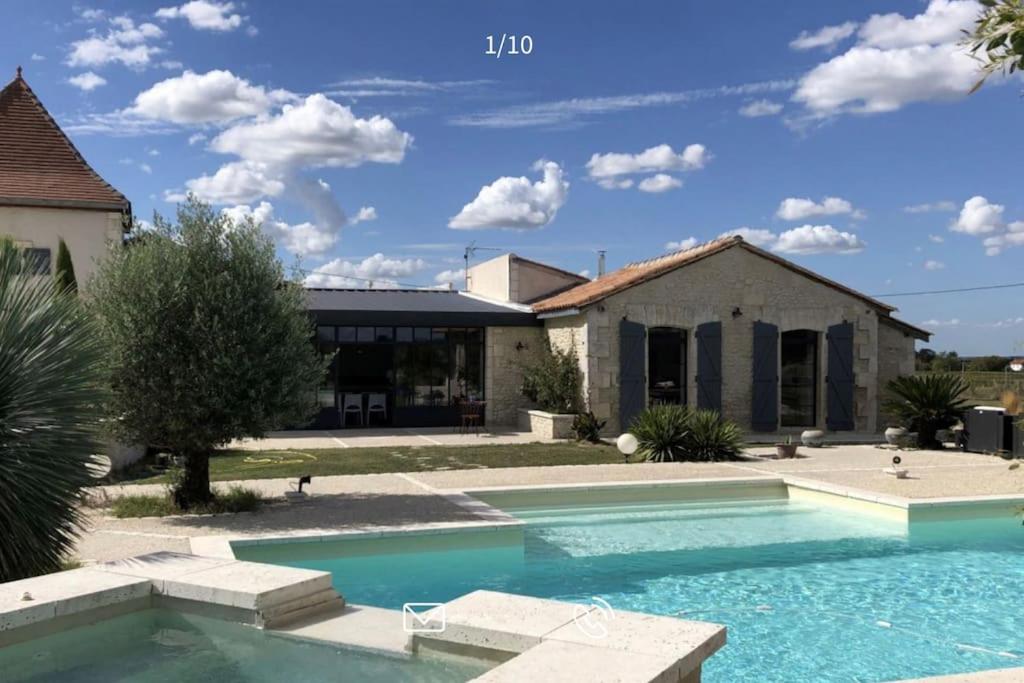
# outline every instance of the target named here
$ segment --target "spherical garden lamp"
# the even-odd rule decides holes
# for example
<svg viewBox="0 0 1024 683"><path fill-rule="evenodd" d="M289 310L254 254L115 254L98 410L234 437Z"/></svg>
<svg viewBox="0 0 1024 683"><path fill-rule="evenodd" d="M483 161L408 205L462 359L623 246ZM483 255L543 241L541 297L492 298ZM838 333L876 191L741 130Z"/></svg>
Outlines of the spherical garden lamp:
<svg viewBox="0 0 1024 683"><path fill-rule="evenodd" d="M624 459L628 461L629 457L637 451L639 444L637 438L632 434L627 432L620 435L616 441L616 445L619 451L624 455Z"/></svg>

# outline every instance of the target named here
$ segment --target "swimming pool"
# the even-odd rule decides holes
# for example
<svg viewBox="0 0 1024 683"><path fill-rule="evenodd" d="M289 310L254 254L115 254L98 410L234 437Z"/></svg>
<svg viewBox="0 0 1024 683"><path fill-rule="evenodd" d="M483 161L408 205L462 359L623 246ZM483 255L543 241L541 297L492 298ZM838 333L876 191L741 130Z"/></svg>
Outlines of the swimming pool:
<svg viewBox="0 0 1024 683"><path fill-rule="evenodd" d="M401 659L350 651L328 645L277 636L252 628L218 620L159 609L148 609L0 649L0 669L4 683L41 683L57 680L67 683L109 683L126 680L135 683L207 683L276 683L289 680L314 681L405 681L423 683L466 681L485 672L490 665L460 660Z"/></svg>
<svg viewBox="0 0 1024 683"><path fill-rule="evenodd" d="M1024 665L1024 530L1017 519L907 523L784 499L684 504L659 503L562 507L503 508L526 522L520 541L507 532L468 532L427 537L237 547L239 558L332 571L336 588L351 602L396 608L409 601L445 601L479 588L578 602L600 596L616 608L722 623L728 626L728 645L704 664L706 681L881 681Z"/></svg>

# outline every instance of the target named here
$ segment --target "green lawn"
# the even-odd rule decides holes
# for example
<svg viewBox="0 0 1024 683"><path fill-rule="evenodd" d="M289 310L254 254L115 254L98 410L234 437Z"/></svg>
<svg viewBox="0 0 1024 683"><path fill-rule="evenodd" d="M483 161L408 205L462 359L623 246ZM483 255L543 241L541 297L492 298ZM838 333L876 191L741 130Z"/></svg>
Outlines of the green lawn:
<svg viewBox="0 0 1024 683"><path fill-rule="evenodd" d="M291 477L307 474L315 476L430 471L436 470L617 463L623 462L623 456L612 446L568 442L545 444L460 446L384 447L259 451L228 450L219 452L211 458L210 470L213 481ZM120 483L160 483L169 481L167 472L142 465L120 475Z"/></svg>

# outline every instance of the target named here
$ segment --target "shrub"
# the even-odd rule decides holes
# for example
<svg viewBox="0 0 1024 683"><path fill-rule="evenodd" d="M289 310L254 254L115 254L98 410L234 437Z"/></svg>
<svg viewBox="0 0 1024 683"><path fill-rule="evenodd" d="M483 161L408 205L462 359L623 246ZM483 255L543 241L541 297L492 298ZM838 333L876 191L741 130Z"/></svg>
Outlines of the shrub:
<svg viewBox="0 0 1024 683"><path fill-rule="evenodd" d="M573 420L571 429L577 441L586 441L592 443L599 443L601 439L600 433L606 424L607 420L599 420L591 410L584 413L580 413L575 416Z"/></svg>
<svg viewBox="0 0 1024 683"><path fill-rule="evenodd" d="M685 440L685 449L688 460L712 461L736 459L742 450L742 431L736 423L722 419L718 412L712 410L698 409L690 413L688 424L688 434Z"/></svg>
<svg viewBox="0 0 1024 683"><path fill-rule="evenodd" d="M109 422L122 442L162 446L185 458L184 474L175 492L179 508L210 502L209 455L214 448L240 438L262 436L268 431L306 422L316 412L316 387L323 377L324 365L311 342L313 331L301 285L286 280L272 242L250 218L238 223L192 197L178 209L176 226L155 215L154 229L113 250L90 282L91 304L98 316L104 345L109 351L108 381L113 388Z"/></svg>
<svg viewBox="0 0 1024 683"><path fill-rule="evenodd" d="M654 405L636 416L629 429L639 442L638 454L646 460L658 462L673 461L711 461L735 459L742 451L742 431L734 422L722 419L716 411L699 409L695 410L679 405Z"/></svg>
<svg viewBox="0 0 1024 683"><path fill-rule="evenodd" d="M58 290L70 294L77 295L78 289L76 277L70 252L63 238L60 238L59 243L54 276Z"/></svg>
<svg viewBox="0 0 1024 683"><path fill-rule="evenodd" d="M660 462L685 460L687 442L689 427L690 410L686 406L664 404L652 406L636 416L630 426L629 431L637 438L639 445L637 453L649 461Z"/></svg>
<svg viewBox="0 0 1024 683"><path fill-rule="evenodd" d="M26 276L32 267L24 253L8 241L0 240L0 583L56 571L72 549L83 520L77 506L82 489L93 481L88 466L100 448L95 428L102 416L102 348L93 325L77 298L61 294L52 278Z"/></svg>
<svg viewBox="0 0 1024 683"><path fill-rule="evenodd" d="M917 445L921 448L942 448L936 437L937 431L949 428L956 424L968 406L963 397L969 386L959 376L950 374L898 377L888 382L886 388L890 395L883 403L883 410L909 430L917 433Z"/></svg>
<svg viewBox="0 0 1024 683"><path fill-rule="evenodd" d="M150 517L160 517L188 513L205 514L218 514L256 511L263 504L263 497L257 490L232 484L226 491L213 491L213 497L207 503L184 510L176 504L172 491L162 494L132 494L115 498L111 506L111 513L117 518Z"/></svg>
<svg viewBox="0 0 1024 683"><path fill-rule="evenodd" d="M537 360L523 368L524 375L521 394L537 404L542 410L558 414L569 414L578 413L582 404L582 379L577 356L574 350L565 351L551 347L549 342L545 340L545 347Z"/></svg>

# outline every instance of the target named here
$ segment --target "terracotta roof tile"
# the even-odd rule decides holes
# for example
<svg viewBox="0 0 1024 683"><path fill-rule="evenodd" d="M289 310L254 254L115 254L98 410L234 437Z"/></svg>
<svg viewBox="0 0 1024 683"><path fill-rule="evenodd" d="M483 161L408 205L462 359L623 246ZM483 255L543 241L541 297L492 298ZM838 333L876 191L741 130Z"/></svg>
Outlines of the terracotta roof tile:
<svg viewBox="0 0 1024 683"><path fill-rule="evenodd" d="M19 66L18 75L0 93L0 204L55 206L129 212L130 205L126 197L106 182L89 165L43 106L21 75Z"/></svg>
<svg viewBox="0 0 1024 683"><path fill-rule="evenodd" d="M729 236L710 241L692 248L671 253L652 259L629 264L604 276L533 304L536 313L545 313L583 307L604 299L614 294L731 248L740 247L773 261L781 266L842 292L862 300L887 315L895 308L822 276L776 255L749 244L738 236Z"/></svg>

